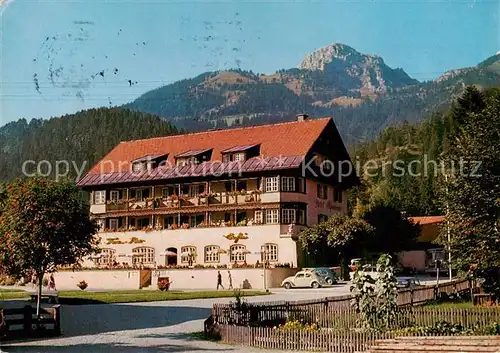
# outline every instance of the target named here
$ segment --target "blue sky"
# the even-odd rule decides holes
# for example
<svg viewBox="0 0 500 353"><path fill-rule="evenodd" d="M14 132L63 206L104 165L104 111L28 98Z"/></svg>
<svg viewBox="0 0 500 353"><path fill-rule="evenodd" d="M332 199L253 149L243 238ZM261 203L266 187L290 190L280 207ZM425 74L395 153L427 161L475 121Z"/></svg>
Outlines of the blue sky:
<svg viewBox="0 0 500 353"><path fill-rule="evenodd" d="M474 65L500 50L500 0L382 1L375 0L315 1L243 1L91 0L80 1L6 0L1 11L1 61L0 84L1 106L0 125L18 119L56 116L91 107L123 104L132 100L142 93L173 81L192 77L203 72L239 67L261 73L271 73L279 69L296 67L307 53L334 42L345 43L364 53L379 54L390 67L401 67L411 76L420 80L432 79L449 69Z"/></svg>

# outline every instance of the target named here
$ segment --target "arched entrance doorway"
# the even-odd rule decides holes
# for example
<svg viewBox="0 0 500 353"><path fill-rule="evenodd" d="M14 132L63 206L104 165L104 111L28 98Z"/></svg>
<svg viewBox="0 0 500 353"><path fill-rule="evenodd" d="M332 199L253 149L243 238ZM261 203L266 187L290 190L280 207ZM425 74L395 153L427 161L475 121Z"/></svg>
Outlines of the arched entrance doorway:
<svg viewBox="0 0 500 353"><path fill-rule="evenodd" d="M165 255L166 265L169 266L176 266L178 262L177 253L178 253L177 248L171 247L166 249L166 257Z"/></svg>

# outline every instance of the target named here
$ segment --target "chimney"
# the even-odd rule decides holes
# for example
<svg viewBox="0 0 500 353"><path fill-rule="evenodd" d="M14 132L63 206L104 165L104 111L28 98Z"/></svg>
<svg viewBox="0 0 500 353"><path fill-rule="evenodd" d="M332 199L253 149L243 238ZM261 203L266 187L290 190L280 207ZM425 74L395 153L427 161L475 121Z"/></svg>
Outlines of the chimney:
<svg viewBox="0 0 500 353"><path fill-rule="evenodd" d="M306 114L298 114L297 116L297 120L298 122L302 122L308 119L309 116Z"/></svg>

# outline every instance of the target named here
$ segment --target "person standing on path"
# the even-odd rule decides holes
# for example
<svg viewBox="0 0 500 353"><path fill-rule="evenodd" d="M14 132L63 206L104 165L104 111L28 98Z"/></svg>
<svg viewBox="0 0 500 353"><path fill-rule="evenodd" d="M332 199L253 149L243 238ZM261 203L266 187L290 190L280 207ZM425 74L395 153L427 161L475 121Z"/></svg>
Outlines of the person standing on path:
<svg viewBox="0 0 500 353"><path fill-rule="evenodd" d="M50 278L48 284L48 290L56 291L55 279L52 273L50 276Z"/></svg>
<svg viewBox="0 0 500 353"><path fill-rule="evenodd" d="M232 278L231 272L228 269L228 280L229 286L228 284L228 289L233 289Z"/></svg>
<svg viewBox="0 0 500 353"><path fill-rule="evenodd" d="M222 276L220 272L221 271L218 271L217 278L217 290L219 289L219 285L223 290L224 288L224 287L222 283Z"/></svg>

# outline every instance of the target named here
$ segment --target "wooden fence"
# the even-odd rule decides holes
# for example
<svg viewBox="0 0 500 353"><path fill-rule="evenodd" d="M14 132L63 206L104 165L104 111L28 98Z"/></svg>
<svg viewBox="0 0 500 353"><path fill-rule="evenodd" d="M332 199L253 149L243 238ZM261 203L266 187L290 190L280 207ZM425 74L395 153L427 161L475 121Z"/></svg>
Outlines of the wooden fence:
<svg viewBox="0 0 500 353"><path fill-rule="evenodd" d="M228 325L215 325L222 342L248 346L271 349L318 351L338 352L345 353L366 351L378 340L395 338L401 335L412 336L423 335L418 333L400 333L396 331L382 332L369 331L353 327L348 328L309 330ZM400 319L396 326L412 324L423 326L433 325L440 321L446 321L453 324L459 324L466 328L483 328L494 322L500 322L500 310L495 308L450 309L416 307L412 308L403 308L399 315ZM343 312L338 315L348 317L353 313ZM355 319L350 321L356 323Z"/></svg>
<svg viewBox="0 0 500 353"><path fill-rule="evenodd" d="M254 323L260 326L272 326L283 323L287 320L297 318L312 322L317 322L323 327L335 327L339 324L336 320L344 320L344 316L337 318L339 311L350 311L351 307L352 295L332 297L316 300L307 300L291 302L262 302L249 304L245 303L239 308L234 304L214 304L212 311L213 321L220 324L239 325L250 325ZM420 305L428 301L436 298L439 293L461 293L469 291L472 285L468 280L440 284L438 288L435 286L425 286L414 289L403 290L398 293L398 306L407 306Z"/></svg>
<svg viewBox="0 0 500 353"><path fill-rule="evenodd" d="M43 336L43 337L58 336L61 334L60 318L60 306L56 305L50 308L40 308L41 319L37 321L36 316L36 308L28 305L22 308L1 309L0 314L2 326L0 339L8 339L25 338ZM37 328L37 324L42 327Z"/></svg>

